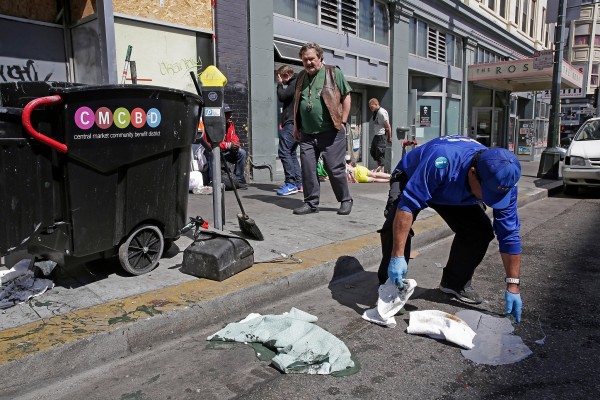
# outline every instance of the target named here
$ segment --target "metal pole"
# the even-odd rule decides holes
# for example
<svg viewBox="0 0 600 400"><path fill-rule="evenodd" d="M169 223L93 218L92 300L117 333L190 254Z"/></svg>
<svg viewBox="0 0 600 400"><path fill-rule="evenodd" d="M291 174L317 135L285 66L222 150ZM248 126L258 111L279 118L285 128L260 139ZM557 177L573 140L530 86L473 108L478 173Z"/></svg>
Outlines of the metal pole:
<svg viewBox="0 0 600 400"><path fill-rule="evenodd" d="M560 152L556 147L558 140L560 124L560 100L561 72L563 61L563 41L565 29L565 23L567 0L559 0L557 24L555 29L554 58L551 97L551 104L547 142L547 146L542 153L537 176L539 178L553 179L558 180L559 176L558 172L560 159Z"/></svg>
<svg viewBox="0 0 600 400"><path fill-rule="evenodd" d="M223 230L223 223L222 214L223 210L222 203L221 180L221 156L219 144L215 142L212 149L212 176L213 198L213 224L216 229Z"/></svg>

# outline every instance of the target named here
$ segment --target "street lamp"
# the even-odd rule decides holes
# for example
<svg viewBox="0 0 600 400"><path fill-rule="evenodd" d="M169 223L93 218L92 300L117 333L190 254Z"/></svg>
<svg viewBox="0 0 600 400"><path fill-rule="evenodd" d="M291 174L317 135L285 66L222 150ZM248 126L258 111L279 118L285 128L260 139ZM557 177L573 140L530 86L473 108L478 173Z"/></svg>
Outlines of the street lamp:
<svg viewBox="0 0 600 400"><path fill-rule="evenodd" d="M558 5L558 17L555 31L554 58L551 97L551 104L547 145L546 149L542 152L537 177L557 180L559 177L558 171L561 151L556 148L558 142L560 123L560 98L561 72L563 61L563 41L565 29L565 20L567 5L567 0L559 0Z"/></svg>

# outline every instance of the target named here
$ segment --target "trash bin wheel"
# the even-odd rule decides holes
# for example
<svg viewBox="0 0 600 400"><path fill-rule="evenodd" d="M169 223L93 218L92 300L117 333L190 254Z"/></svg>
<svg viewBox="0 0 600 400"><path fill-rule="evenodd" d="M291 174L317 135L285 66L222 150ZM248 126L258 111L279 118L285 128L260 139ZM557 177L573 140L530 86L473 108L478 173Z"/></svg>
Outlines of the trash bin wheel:
<svg viewBox="0 0 600 400"><path fill-rule="evenodd" d="M153 225L143 225L135 230L119 248L119 260L123 268L128 272L134 275L141 275L151 271L157 266L164 250L164 238L162 233L159 228Z"/></svg>

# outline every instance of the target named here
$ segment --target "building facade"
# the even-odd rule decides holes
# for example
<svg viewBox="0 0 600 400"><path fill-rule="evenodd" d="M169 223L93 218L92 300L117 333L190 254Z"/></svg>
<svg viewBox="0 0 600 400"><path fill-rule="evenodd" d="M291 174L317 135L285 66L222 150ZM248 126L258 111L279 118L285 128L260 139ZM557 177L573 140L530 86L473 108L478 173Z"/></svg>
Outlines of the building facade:
<svg viewBox="0 0 600 400"><path fill-rule="evenodd" d="M236 0L220 1L200 0L147 2L118 0L65 0L61 9L51 0L32 0L25 6L3 2L0 9L0 43L23 43L0 48L0 81L55 80L101 84L133 83L126 57L130 45L139 83L196 91L189 77L189 71L201 72L207 65L214 64L226 75L225 99L233 109L237 131L250 156L249 178L258 182L270 180L269 170L251 167L267 164L277 180L283 180L283 170L277 158L278 107L274 74L279 65L289 64L297 71L303 69L297 52L304 43L317 41L325 50L324 63L340 66L353 90L347 153L370 168L375 166L368 153L370 141L368 99L375 97L389 111L393 133L405 131L420 143L445 134L469 134L487 146L510 148L524 160L533 159L545 147L550 81L542 82L533 91L525 83L526 77L516 78L515 67L538 51L552 47L553 24L546 24L547 0ZM597 36L581 32L595 32L598 5L582 6L582 19L570 23L568 59L588 74L583 91L589 96L598 83L598 62L594 48ZM386 157L387 170L398 162L402 153L402 141L395 137ZM492 79L477 77L477 71L500 71L505 67L506 71ZM521 82L517 85L505 85L508 81ZM580 107L590 108L585 101Z"/></svg>

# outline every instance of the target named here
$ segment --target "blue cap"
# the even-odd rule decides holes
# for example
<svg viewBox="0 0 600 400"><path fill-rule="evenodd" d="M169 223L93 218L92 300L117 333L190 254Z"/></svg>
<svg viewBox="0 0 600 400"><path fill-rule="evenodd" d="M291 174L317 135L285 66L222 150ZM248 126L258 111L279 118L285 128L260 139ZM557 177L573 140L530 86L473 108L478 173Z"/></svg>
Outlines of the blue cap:
<svg viewBox="0 0 600 400"><path fill-rule="evenodd" d="M232 111L230 107L227 103L224 103L223 106L223 111L224 113L228 113L232 112Z"/></svg>
<svg viewBox="0 0 600 400"><path fill-rule="evenodd" d="M476 170L481 179L482 195L482 199L485 204L492 208L501 209L508 207L510 200L510 193L512 188L515 187L521 175L521 168L518 160L514 153L502 148L496 148L483 151L479 156L476 163Z"/></svg>

